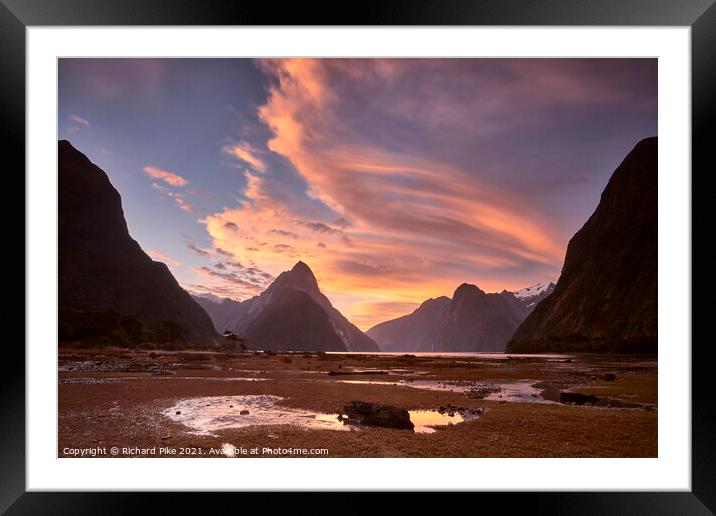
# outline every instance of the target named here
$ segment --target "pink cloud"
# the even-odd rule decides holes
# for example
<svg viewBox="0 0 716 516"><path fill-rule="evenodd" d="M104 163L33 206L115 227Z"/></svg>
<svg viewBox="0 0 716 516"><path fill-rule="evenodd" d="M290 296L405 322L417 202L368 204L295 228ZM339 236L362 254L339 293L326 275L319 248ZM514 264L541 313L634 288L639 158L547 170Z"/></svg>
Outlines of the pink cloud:
<svg viewBox="0 0 716 516"><path fill-rule="evenodd" d="M262 172L266 172L266 165L257 155L259 151L247 142L244 141L225 146L223 151L227 154L248 164L257 171Z"/></svg>
<svg viewBox="0 0 716 516"><path fill-rule="evenodd" d="M163 170L159 168L151 166L145 166L143 169L148 176L162 181L169 185L182 187L187 185L188 181L179 175L169 171Z"/></svg>
<svg viewBox="0 0 716 516"><path fill-rule="evenodd" d="M86 119L74 114L70 114L72 115L69 115L68 119L72 122L86 126L90 126L90 122Z"/></svg>

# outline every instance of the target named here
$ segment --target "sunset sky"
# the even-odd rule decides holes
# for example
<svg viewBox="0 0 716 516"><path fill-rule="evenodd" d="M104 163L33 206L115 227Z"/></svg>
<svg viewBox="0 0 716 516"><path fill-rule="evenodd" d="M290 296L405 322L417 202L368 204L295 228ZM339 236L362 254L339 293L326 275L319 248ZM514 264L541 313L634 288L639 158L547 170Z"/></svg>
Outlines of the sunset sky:
<svg viewBox="0 0 716 516"><path fill-rule="evenodd" d="M409 312L427 298L451 294L462 282L474 283L487 292L518 289L544 280L557 281L568 241L592 213L612 172L639 139L657 134L657 61L653 59L328 59L260 60L238 59L60 59L59 64L59 138L66 139L103 169L120 193L130 233L154 259L166 263L186 290L243 300L261 292L278 274L302 259L313 269L324 292L341 312L362 329Z"/></svg>

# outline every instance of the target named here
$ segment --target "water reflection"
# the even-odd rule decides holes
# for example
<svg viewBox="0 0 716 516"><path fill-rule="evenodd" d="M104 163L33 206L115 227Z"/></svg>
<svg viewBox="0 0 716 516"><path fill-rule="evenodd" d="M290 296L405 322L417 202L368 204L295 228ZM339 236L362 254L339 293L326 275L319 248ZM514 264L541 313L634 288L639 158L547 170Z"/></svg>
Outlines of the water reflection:
<svg viewBox="0 0 716 516"><path fill-rule="evenodd" d="M415 426L414 431L417 433L434 433L437 426L441 426L452 425L463 422L467 420L476 418L478 416L470 416L466 414L454 413L441 413L437 411L427 410L413 410L409 412L411 420Z"/></svg>
<svg viewBox="0 0 716 516"><path fill-rule="evenodd" d="M343 424L338 418L338 414L326 414L276 405L284 398L271 395L245 395L243 396L219 396L194 398L182 400L164 411L163 414L175 421L183 424L189 428L191 433L202 435L211 435L220 430L260 425L273 425L286 424L300 426L311 429L350 431L350 427Z"/></svg>

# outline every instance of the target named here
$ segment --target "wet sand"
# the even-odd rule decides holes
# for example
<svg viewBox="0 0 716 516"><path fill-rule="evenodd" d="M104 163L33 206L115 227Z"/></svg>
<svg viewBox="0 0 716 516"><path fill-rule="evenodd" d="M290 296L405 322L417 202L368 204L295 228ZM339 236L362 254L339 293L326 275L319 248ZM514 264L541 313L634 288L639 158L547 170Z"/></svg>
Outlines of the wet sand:
<svg viewBox="0 0 716 516"><path fill-rule="evenodd" d="M141 457L273 457L277 456L378 457L657 457L657 357L613 355L576 355L549 357L371 355L296 353L220 353L60 349L58 456ZM346 405L356 400L387 404L409 410L417 431L349 425L338 419ZM559 397L560 392L584 394L580 396Z"/></svg>

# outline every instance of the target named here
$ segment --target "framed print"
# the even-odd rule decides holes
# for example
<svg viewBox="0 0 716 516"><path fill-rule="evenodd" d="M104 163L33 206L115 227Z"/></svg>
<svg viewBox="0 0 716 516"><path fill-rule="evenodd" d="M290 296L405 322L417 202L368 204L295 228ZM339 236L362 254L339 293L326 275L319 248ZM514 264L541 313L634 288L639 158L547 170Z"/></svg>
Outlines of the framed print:
<svg viewBox="0 0 716 516"><path fill-rule="evenodd" d="M524 503L545 512L629 512L709 514L716 504L709 486L714 482L710 388L705 385L708 351L692 343L692 169L707 167L706 123L713 118L715 8L708 1L608 3L546 1L530 8L508 2L384 5L347 19L288 10L272 14L252 4L217 4L210 9L187 2L173 6L28 2L5 1L2 6L3 113L12 150L26 171L26 351L5 362L18 373L5 377L2 506L10 514L87 512L110 499L120 512L144 503L129 491L421 491L528 492L504 502L512 508Z"/></svg>

